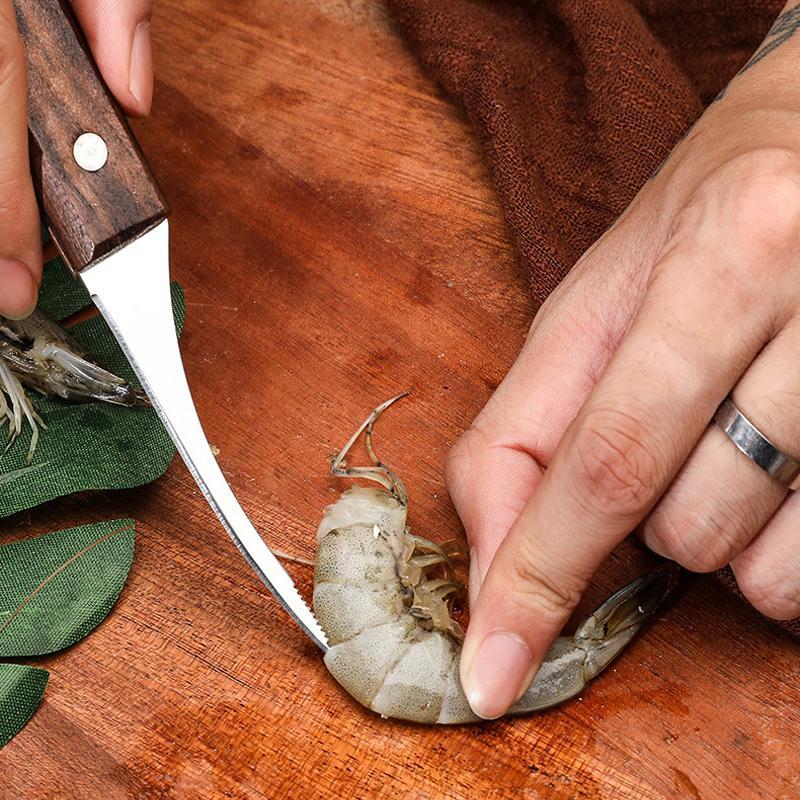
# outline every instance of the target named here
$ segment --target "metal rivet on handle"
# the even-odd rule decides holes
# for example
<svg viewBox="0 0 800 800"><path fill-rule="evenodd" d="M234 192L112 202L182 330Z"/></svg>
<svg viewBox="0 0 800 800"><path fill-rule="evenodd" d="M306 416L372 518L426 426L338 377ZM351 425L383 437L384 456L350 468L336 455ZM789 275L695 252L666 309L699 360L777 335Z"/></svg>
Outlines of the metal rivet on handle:
<svg viewBox="0 0 800 800"><path fill-rule="evenodd" d="M75 160L82 169L91 172L95 172L101 169L106 164L108 157L108 150L105 141L98 135L90 131L79 136L75 142L73 149L73 153Z"/></svg>

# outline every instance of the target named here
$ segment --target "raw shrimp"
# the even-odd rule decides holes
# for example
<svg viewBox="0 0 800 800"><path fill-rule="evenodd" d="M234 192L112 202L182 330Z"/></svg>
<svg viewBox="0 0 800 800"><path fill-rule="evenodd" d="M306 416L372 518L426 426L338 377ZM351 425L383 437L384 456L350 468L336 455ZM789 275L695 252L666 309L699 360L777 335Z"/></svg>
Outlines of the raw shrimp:
<svg viewBox="0 0 800 800"><path fill-rule="evenodd" d="M449 548L411 534L406 524L408 497L402 481L376 457L371 442L373 424L382 412L404 394L377 407L333 460L332 471L335 476L366 479L380 484L382 488L352 487L327 509L319 527L313 601L315 613L330 643L323 660L333 676L359 702L383 716L425 723L468 723L480 720L471 710L460 683L459 668L463 631L450 614L453 600L464 595L463 586L454 575ZM574 697L621 652L674 587L678 568L668 565L633 582L611 595L571 636L557 638L534 681L509 713L522 714L550 707ZM364 430L367 450L373 464L368 467L348 467L343 459Z"/></svg>
<svg viewBox="0 0 800 800"><path fill-rule="evenodd" d="M10 444L20 434L26 419L32 430L28 459L30 463L38 442L39 426L46 428L25 391L26 386L46 396L62 398L71 401L99 401L126 406L143 405L148 403L146 395L123 379L98 366L84 348L60 326L37 309L30 317L19 321L10 320L0 316L0 427L8 423Z"/></svg>

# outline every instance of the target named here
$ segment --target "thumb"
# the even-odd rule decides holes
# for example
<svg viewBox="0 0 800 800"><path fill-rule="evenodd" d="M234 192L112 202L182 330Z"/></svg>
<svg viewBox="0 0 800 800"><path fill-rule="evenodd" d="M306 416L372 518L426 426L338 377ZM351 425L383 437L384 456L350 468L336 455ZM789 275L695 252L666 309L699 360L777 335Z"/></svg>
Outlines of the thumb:
<svg viewBox="0 0 800 800"><path fill-rule="evenodd" d="M41 272L41 249L39 215L29 171L27 116L27 92L25 58L17 28L12 0L0 0L0 315L12 318L22 318L34 309Z"/></svg>

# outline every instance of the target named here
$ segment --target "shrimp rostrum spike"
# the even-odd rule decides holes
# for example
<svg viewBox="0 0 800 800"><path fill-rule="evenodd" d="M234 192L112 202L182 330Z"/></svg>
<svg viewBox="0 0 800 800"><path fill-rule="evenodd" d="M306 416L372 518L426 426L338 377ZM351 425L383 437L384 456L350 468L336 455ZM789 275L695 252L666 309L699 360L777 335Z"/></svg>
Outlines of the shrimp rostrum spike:
<svg viewBox="0 0 800 800"><path fill-rule="evenodd" d="M463 631L451 615L453 599L464 595L464 587L456 577L448 548L412 534L406 524L408 497L402 481L376 456L372 444L373 427L379 415L404 394L377 406L331 463L335 476L367 479L379 487L353 486L326 510L317 534L318 539L313 607L330 645L323 660L333 676L357 701L383 716L425 723L470 723L479 719L471 710L460 684L459 669ZM509 714L522 714L544 709L573 698L621 652L663 602L676 583L677 567L669 564L634 581L608 598L580 625L574 635L557 638L534 680ZM371 466L348 466L344 460L360 434L364 433Z"/></svg>

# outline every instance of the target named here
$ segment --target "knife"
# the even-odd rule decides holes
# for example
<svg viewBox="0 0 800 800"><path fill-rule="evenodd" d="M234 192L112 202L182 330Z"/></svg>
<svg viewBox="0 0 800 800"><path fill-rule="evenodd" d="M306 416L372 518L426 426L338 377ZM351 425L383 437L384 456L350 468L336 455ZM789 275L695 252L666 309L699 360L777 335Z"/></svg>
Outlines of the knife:
<svg viewBox="0 0 800 800"><path fill-rule="evenodd" d="M28 119L33 177L48 230L69 268L80 277L126 355L159 416L203 494L248 563L289 614L324 652L328 648L326 636L289 576L256 531L239 504L220 469L203 432L185 376L175 331L169 287L168 207L122 111L107 90L68 4L59 0L14 0L19 29L25 46L28 75Z"/></svg>

